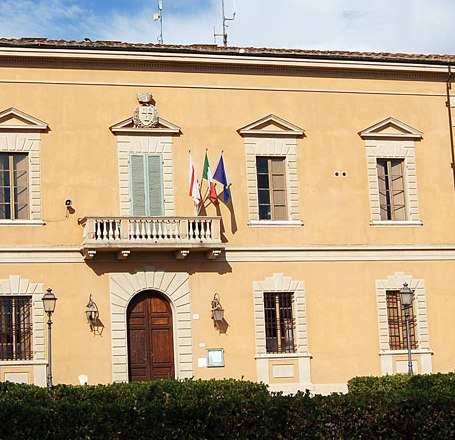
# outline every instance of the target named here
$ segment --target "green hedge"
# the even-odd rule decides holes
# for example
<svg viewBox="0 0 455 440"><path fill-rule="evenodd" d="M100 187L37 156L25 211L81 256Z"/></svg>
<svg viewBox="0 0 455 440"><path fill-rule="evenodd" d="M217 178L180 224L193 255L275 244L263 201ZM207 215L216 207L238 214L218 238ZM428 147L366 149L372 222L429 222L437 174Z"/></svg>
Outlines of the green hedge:
<svg viewBox="0 0 455 440"><path fill-rule="evenodd" d="M98 440L131 439L189 439L371 439L446 439L455 436L455 374L439 374L422 376L399 376L355 378L348 383L349 393L344 395L312 396L308 393L299 393L294 396L270 393L265 385L250 382L230 380L220 381L163 381L102 386L72 386L58 385L52 390L26 385L0 383L0 439L94 439Z"/></svg>

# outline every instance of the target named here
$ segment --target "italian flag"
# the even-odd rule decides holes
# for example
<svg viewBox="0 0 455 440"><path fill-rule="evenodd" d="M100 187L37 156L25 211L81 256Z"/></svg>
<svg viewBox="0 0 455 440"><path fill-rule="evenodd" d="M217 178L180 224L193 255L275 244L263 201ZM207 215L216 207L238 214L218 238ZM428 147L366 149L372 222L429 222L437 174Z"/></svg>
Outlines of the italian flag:
<svg viewBox="0 0 455 440"><path fill-rule="evenodd" d="M201 201L201 198L199 186L197 179L195 170L193 162L190 153L189 161L190 165L189 172L189 196L192 197L196 208L196 210Z"/></svg>
<svg viewBox="0 0 455 440"><path fill-rule="evenodd" d="M215 187L215 183L214 183L207 152L206 151L205 158L203 172L203 179L206 179L208 183L209 189L209 198L212 203L216 203L218 201Z"/></svg>

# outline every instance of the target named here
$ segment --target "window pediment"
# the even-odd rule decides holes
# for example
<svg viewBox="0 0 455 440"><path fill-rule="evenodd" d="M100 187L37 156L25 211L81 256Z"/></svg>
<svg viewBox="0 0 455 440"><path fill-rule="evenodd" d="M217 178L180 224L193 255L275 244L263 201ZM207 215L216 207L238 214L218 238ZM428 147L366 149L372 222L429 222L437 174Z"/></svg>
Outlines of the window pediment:
<svg viewBox="0 0 455 440"><path fill-rule="evenodd" d="M40 120L17 109L11 107L1 112L0 113L0 131L43 131L48 130L48 124L45 122Z"/></svg>
<svg viewBox="0 0 455 440"><path fill-rule="evenodd" d="M158 123L154 127L148 128L139 128L134 125L133 117L130 117L111 126L110 129L114 134L135 134L166 135L172 135L181 133L181 128L175 124L160 117Z"/></svg>
<svg viewBox="0 0 455 440"><path fill-rule="evenodd" d="M422 132L392 117L390 117L373 125L365 129L358 133L363 139L381 139L388 138L411 139L422 139Z"/></svg>
<svg viewBox="0 0 455 440"><path fill-rule="evenodd" d="M275 115L271 114L238 129L239 134L243 136L286 136L299 137L304 136L304 130L297 126Z"/></svg>

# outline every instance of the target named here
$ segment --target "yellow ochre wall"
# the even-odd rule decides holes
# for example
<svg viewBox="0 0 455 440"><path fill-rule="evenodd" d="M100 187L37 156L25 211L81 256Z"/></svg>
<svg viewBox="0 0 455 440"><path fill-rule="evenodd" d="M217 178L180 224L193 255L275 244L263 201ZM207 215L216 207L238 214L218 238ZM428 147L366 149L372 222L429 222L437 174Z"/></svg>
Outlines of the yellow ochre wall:
<svg viewBox="0 0 455 440"><path fill-rule="evenodd" d="M0 64L0 111L13 107L47 123L50 131L41 133L41 189L44 226L0 226L0 280L16 275L53 289L58 299L53 319L53 370L55 383L78 383L79 374L87 374L90 384L112 382L112 357L109 273L133 273L150 265L164 272L189 273L191 301L192 328L194 377L206 379L230 377L257 380L256 347L253 296L253 284L277 273L304 282L312 384L344 384L355 375L381 375L375 282L400 272L424 281L433 371L452 371L455 363L455 323L452 319L455 301L451 286L455 285L455 219L453 183L444 80L439 76L355 72L347 67L337 74L334 70L277 70L245 67L204 69L180 64L177 56L173 64L141 67L77 63L47 66L30 61L28 66ZM207 148L213 172L222 150L232 196L231 211L223 203L207 206L207 216L222 216L226 252L214 262L192 254L184 260L175 260L172 254L152 252L134 253L125 261L116 261L114 253L102 253L85 262L79 252L83 232L78 220L86 216L118 216L120 208L117 138L108 128L133 115L138 92L152 92L159 116L181 127L181 134L172 137L176 216L194 216L194 209L188 190L188 149L200 176ZM237 130L271 113L305 130L305 136L297 139L297 165L301 227L249 227L244 139ZM422 226L406 227L371 227L365 144L359 132L391 116L422 132L422 139L415 141L418 199ZM266 246L286 252L301 246L326 250L326 256L279 259L273 251L267 261L250 256L238 258L242 251L259 251ZM90 292L97 303L104 328L100 336L89 331L84 312ZM228 325L227 333L219 333L210 317L210 302L215 292L219 293ZM205 348L225 348L225 366L221 368L198 368L198 359L205 357ZM380 248L383 254L333 257L333 248L358 250L361 246ZM36 248L50 257L45 261L17 257L17 248L25 254ZM58 250L73 254L72 261L59 261ZM67 214L65 200L71 198L75 212ZM401 253L403 247L412 247L417 254ZM346 177L334 177L335 171L348 173ZM0 364L0 374L12 367ZM11 250L16 256L8 261Z"/></svg>

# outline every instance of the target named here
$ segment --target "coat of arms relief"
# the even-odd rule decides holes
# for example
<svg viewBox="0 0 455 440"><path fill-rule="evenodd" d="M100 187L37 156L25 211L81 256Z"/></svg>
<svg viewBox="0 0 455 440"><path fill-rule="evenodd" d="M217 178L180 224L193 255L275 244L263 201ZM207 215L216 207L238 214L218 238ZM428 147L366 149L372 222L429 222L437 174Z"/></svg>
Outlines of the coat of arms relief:
<svg viewBox="0 0 455 440"><path fill-rule="evenodd" d="M133 117L133 123L135 128L152 128L157 126L159 122L159 117L158 112L156 108L153 104L153 97L151 93L139 93L137 96L140 105L136 108Z"/></svg>

